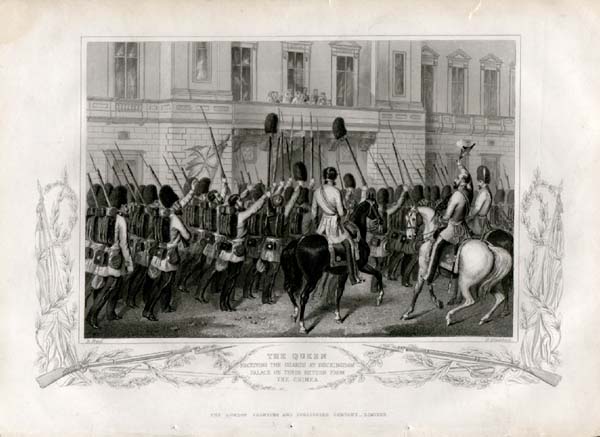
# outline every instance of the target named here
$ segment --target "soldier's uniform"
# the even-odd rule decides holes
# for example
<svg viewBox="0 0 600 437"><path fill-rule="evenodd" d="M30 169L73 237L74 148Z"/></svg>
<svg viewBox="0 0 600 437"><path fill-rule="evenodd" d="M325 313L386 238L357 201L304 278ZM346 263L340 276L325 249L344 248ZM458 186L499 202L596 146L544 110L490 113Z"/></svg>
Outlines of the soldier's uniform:
<svg viewBox="0 0 600 437"><path fill-rule="evenodd" d="M121 278L124 274L133 272L133 262L128 248L127 229L126 221L123 215L127 199L126 187L119 186L111 190L110 201L112 207L108 208L103 219L104 223L99 226L99 231L102 235L99 239L106 247L101 262L97 263L92 282L93 296L93 303L86 318L92 327L98 328L98 315L108 301L107 320L113 320L121 317L114 312L119 296Z"/></svg>
<svg viewBox="0 0 600 437"><path fill-rule="evenodd" d="M172 291L176 272L179 267L181 260L179 245L190 239L190 234L179 216L179 212L192 199L193 191L189 192L181 201L169 185L163 185L159 193L159 199L163 207L159 212L159 217L154 220L153 226L154 234L157 244L148 268L148 276L154 280L143 311L142 316L153 322L157 320L155 312L156 305L161 297L163 310L169 312L174 311L172 304Z"/></svg>
<svg viewBox="0 0 600 437"><path fill-rule="evenodd" d="M179 276L177 282L181 291L186 291L186 285L191 276L199 269L201 269L204 260L203 252L210 238L209 224L204 222L210 207L208 197L208 193L211 182L209 178L202 178L196 183L195 187L190 189L193 193L191 200L188 204L183 207L182 219L184 223L189 230L191 235L190 244L186 251L181 267L178 271Z"/></svg>
<svg viewBox="0 0 600 437"><path fill-rule="evenodd" d="M441 254L443 248L445 244L457 245L469 237L470 233L465 221L470 207L470 193L469 186L471 182L471 176L463 165L458 161L459 173L456 183L458 187L449 199L445 214L442 218L442 222L447 222L447 226L441 231L432 248L428 270L425 278L428 284L432 284Z"/></svg>
<svg viewBox="0 0 600 437"><path fill-rule="evenodd" d="M337 171L332 167L328 167L323 171L325 183L314 193L312 208L312 216L316 217L319 211L323 212L316 232L326 237L330 245L339 244L343 244L345 249L348 266L350 283L355 284L362 282L358 274L353 248L354 242L344 227L341 221L346 214L343 204L342 195L340 191L334 186L337 175Z"/></svg>
<svg viewBox="0 0 600 437"><path fill-rule="evenodd" d="M235 194L228 197L226 205L220 208L218 223L218 235L224 235L226 240L218 245L218 258L216 264L216 272L224 271L229 266L234 267L232 274L228 279L227 284L224 284L221 291L220 306L221 310L232 310L230 303L230 299L233 292L245 258L245 239L247 235L247 223L249 219L261 209L269 194L264 194L248 208L244 209L239 195Z"/></svg>
<svg viewBox="0 0 600 437"><path fill-rule="evenodd" d="M484 234L490 230L490 224L489 215L492 204L492 195L489 187L490 179L490 173L488 168L484 166L479 166L477 170L477 180L479 184L479 191L468 218L467 219L471 232L476 236L483 238Z"/></svg>

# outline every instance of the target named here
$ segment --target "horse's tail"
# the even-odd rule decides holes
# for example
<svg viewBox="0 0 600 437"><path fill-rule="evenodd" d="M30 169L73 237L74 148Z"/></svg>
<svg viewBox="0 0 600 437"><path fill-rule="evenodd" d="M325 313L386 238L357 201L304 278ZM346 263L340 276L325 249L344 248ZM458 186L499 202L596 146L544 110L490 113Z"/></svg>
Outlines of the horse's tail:
<svg viewBox="0 0 600 437"><path fill-rule="evenodd" d="M479 290L480 295L483 296L495 287L512 269L512 256L505 248L489 245L488 246L494 257L494 261L492 269L489 274L485 277L481 283Z"/></svg>
<svg viewBox="0 0 600 437"><path fill-rule="evenodd" d="M294 292L299 289L302 283L302 273L298 264L295 254L298 244L298 240L293 239L283 250L281 257L281 265L284 275L284 289L288 292Z"/></svg>

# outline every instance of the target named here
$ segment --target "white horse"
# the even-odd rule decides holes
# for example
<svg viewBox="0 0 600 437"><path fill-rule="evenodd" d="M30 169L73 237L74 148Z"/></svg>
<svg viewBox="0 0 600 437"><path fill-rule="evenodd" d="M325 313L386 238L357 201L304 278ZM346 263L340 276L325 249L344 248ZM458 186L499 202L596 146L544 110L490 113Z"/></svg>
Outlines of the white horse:
<svg viewBox="0 0 600 437"><path fill-rule="evenodd" d="M475 302L474 295L479 296L491 291L496 300L493 306L480 320L480 325L490 320L492 314L500 304L507 299L504 289L499 285L502 280L512 269L512 256L507 250L477 239L469 239L463 243L458 255L458 287L464 299L462 304L448 312L446 316L447 326L453 323L452 317L460 310L472 306ZM429 263L432 246L434 242L434 234L440 225L440 220L431 207L419 206L410 209L407 215L407 238L412 239L416 237L419 217L422 219L424 227L422 237L424 241L419 250L419 265L418 280L415 285L412 303L408 311L403 315L403 319L408 319L413 312L416 301L424 283ZM430 285L430 296L438 308L442 308L441 302L435 297L432 285Z"/></svg>

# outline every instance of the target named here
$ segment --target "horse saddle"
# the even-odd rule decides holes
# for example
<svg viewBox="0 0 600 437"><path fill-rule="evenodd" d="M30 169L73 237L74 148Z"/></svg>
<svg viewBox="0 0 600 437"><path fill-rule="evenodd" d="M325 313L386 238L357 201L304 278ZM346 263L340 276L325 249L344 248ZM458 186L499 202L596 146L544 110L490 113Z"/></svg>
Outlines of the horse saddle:
<svg viewBox="0 0 600 437"><path fill-rule="evenodd" d="M346 251L342 243L337 243L335 244L329 244L330 260L330 267L337 267L346 266L347 262Z"/></svg>
<svg viewBox="0 0 600 437"><path fill-rule="evenodd" d="M444 269L454 274L458 274L458 262L457 262L459 250L462 244L458 245L447 245L443 247L440 257L439 266Z"/></svg>

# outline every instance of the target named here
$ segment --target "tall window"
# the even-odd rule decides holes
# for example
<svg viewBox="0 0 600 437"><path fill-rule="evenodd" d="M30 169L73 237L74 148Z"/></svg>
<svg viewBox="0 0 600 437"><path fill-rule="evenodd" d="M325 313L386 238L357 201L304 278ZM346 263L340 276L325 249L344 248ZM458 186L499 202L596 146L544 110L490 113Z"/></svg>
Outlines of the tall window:
<svg viewBox="0 0 600 437"><path fill-rule="evenodd" d="M484 75L483 79L484 97L484 111L483 115L488 116L498 116L498 70L483 70Z"/></svg>
<svg viewBox="0 0 600 437"><path fill-rule="evenodd" d="M510 73L509 80L510 78L509 91L509 116L514 117L515 115L515 100L516 94L515 71L514 67L510 69Z"/></svg>
<svg viewBox="0 0 600 437"><path fill-rule="evenodd" d="M459 67L451 67L451 95L452 113L457 114L465 114L465 68Z"/></svg>
<svg viewBox="0 0 600 437"><path fill-rule="evenodd" d="M193 81L206 81L210 79L209 58L209 49L208 42L194 42L194 60Z"/></svg>
<svg viewBox="0 0 600 437"><path fill-rule="evenodd" d="M252 50L248 47L240 47L234 46L232 49L232 86L233 100L238 101L247 101L252 100Z"/></svg>
<svg viewBox="0 0 600 437"><path fill-rule="evenodd" d="M434 80L434 65L421 65L421 77L422 97L424 108L426 112L433 112Z"/></svg>
<svg viewBox="0 0 600 437"><path fill-rule="evenodd" d="M394 85L393 92L394 96L403 96L405 93L405 82L404 78L405 70L405 53L395 52L394 55L394 77L393 75Z"/></svg>
<svg viewBox="0 0 600 437"><path fill-rule="evenodd" d="M291 90L293 94L297 91L302 91L305 86L304 57L304 53L301 52L289 51L287 55L287 89Z"/></svg>
<svg viewBox="0 0 600 437"><path fill-rule="evenodd" d="M115 45L114 59L115 79L115 97L120 98L133 99L138 98L138 43L133 43L117 42Z"/></svg>
<svg viewBox="0 0 600 437"><path fill-rule="evenodd" d="M354 106L354 58L349 56L336 56L336 105L341 106Z"/></svg>

